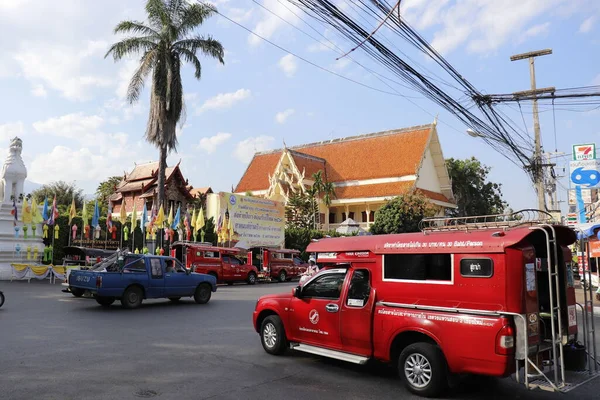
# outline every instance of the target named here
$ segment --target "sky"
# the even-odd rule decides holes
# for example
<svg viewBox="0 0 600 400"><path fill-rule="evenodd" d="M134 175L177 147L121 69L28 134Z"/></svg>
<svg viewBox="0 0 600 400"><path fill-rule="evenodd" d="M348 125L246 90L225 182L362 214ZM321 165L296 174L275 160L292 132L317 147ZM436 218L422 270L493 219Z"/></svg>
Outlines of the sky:
<svg viewBox="0 0 600 400"><path fill-rule="evenodd" d="M187 116L178 129L178 151L169 156L169 165L179 163L191 186L227 191L238 182L255 152L300 144L431 123L438 117L438 131L445 157L464 158L474 156L492 168L489 179L502 185L504 197L513 209L536 207L535 193L526 174L485 143L466 134L466 126L431 101L395 83L385 85L373 71L391 79L391 73L369 59L360 49L336 62L341 50L348 51L353 45L285 0L212 0L221 13L281 47L275 47L219 15L212 16L196 32L219 40L225 48L225 66L201 55L202 80L195 80L191 66L182 68ZM23 140L23 157L28 170L28 181L39 184L60 180L76 183L86 194L93 193L101 180L131 171L135 164L159 159L157 150L144 142L149 93L146 87L138 103L131 105L125 99L126 88L136 66L137 58L116 62L104 56L110 45L121 38L113 35L114 26L123 19L144 20L144 0L0 0L0 91L0 157L5 157L11 137L18 136ZM510 55L551 47L554 54L536 59L537 87L566 88L600 84L600 3L595 0L402 0L402 16L482 93L510 93L530 88L528 62L509 62ZM600 112L584 108L553 108L543 105L540 116L544 150L568 153L555 159L560 175L567 164L572 144L598 142ZM423 55L414 52L408 43L384 29L377 32L378 38L409 57L418 67L436 74L435 65ZM531 104L522 104L522 114L515 104L501 108L530 137L533 131ZM352 0L333 1L352 15ZM559 199L566 200L567 179L560 180ZM364 163L377 154L366 154Z"/></svg>

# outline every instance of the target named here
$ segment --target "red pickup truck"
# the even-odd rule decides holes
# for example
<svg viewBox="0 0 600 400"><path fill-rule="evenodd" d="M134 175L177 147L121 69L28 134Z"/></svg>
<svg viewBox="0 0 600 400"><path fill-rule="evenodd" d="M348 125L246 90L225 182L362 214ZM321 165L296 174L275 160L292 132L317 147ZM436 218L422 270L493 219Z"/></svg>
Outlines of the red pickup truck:
<svg viewBox="0 0 600 400"><path fill-rule="evenodd" d="M194 272L212 275L216 278L218 283L225 283L232 285L236 282L245 282L253 286L257 281L258 273L258 269L252 265L244 263L238 256L242 250L235 248L230 248L216 247L209 244L205 244L194 242L174 242L171 246L171 256L182 262L186 267Z"/></svg>
<svg viewBox="0 0 600 400"><path fill-rule="evenodd" d="M300 254L299 250L287 249L259 248L253 248L248 251L247 257L248 261L258 268L259 274L259 279L272 280L276 280L280 282L288 281L297 278L306 271L308 264L300 258Z"/></svg>
<svg viewBox="0 0 600 400"><path fill-rule="evenodd" d="M316 253L318 263L336 263L336 267L321 271L302 286L295 287L290 293L263 296L257 302L253 316L254 329L259 333L264 350L271 354L282 354L287 348L359 364L375 359L394 365L409 391L425 396L436 396L444 392L450 375L467 373L501 377L513 375L530 388L538 387L565 392L576 386L578 375L569 371L585 367L585 348L594 345L588 332L583 332L584 346L577 344L577 315L569 246L577 239L575 233L567 227L522 219L495 224L465 224L469 229L458 227L456 221L433 223L421 233L323 239L308 246L307 252ZM598 374L597 364L591 361L591 373ZM535 379L529 374L533 371L539 376Z"/></svg>

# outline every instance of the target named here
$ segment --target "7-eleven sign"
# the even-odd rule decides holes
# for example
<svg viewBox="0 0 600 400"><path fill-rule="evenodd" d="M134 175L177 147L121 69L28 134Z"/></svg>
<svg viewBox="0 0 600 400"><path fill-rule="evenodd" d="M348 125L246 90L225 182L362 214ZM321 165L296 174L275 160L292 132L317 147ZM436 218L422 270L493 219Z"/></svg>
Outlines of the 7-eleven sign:
<svg viewBox="0 0 600 400"><path fill-rule="evenodd" d="M579 145L573 145L573 160L577 161L586 160L592 160L596 159L595 148L595 144L583 144Z"/></svg>

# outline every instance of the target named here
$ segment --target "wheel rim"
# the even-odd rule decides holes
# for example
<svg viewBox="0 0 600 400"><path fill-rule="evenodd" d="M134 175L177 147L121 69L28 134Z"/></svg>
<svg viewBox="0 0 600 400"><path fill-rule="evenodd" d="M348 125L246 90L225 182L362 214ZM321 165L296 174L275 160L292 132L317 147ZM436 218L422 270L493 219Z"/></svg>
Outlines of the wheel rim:
<svg viewBox="0 0 600 400"><path fill-rule="evenodd" d="M410 384L418 388L422 388L426 386L431 382L432 374L431 364L429 362L427 358L420 354L414 353L407 358L404 364L404 370L406 378Z"/></svg>
<svg viewBox="0 0 600 400"><path fill-rule="evenodd" d="M129 293L128 299L130 303L137 303L138 299L138 297L137 293L136 293L132 291L132 292Z"/></svg>
<svg viewBox="0 0 600 400"><path fill-rule="evenodd" d="M285 272L281 272L280 275L280 281L284 282L286 280L286 276Z"/></svg>
<svg viewBox="0 0 600 400"><path fill-rule="evenodd" d="M263 339L265 344L268 348L272 348L276 345L277 341L277 332L275 326L271 323L267 323L264 328L263 331Z"/></svg>
<svg viewBox="0 0 600 400"><path fill-rule="evenodd" d="M206 287L202 287L200 291L200 297L202 301L206 300L209 294L209 292L207 288Z"/></svg>
<svg viewBox="0 0 600 400"><path fill-rule="evenodd" d="M254 283L255 282L255 278L254 274L250 274L249 278L249 282L252 283Z"/></svg>

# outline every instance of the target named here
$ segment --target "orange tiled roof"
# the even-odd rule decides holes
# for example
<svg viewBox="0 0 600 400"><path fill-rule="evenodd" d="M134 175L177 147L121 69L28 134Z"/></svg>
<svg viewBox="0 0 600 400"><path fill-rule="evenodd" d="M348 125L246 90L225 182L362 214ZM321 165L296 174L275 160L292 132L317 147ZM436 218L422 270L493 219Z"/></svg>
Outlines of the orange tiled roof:
<svg viewBox="0 0 600 400"><path fill-rule="evenodd" d="M326 164L326 160L316 157L310 156L300 152L294 151L289 151L300 173L304 170L305 172L305 177L310 178L312 175L320 170L325 174ZM325 178L324 174L323 178Z"/></svg>
<svg viewBox="0 0 600 400"><path fill-rule="evenodd" d="M336 187L335 190L336 195L335 199L363 198L382 197L394 197L406 192L413 188L415 181L406 181L402 182L398 182L366 185L352 186Z"/></svg>
<svg viewBox="0 0 600 400"><path fill-rule="evenodd" d="M451 201L445 196L445 195L427 190L418 188L417 191L421 193L430 199L448 203L453 204L455 203Z"/></svg>
<svg viewBox="0 0 600 400"><path fill-rule="evenodd" d="M323 142L294 147L290 149L296 153L300 153L324 159L327 178L329 182L339 182L351 180L360 180L391 177L398 177L416 174L419 165L427 145L432 125L402 129ZM269 188L268 175L274 171L283 150L276 150L271 152L257 153L254 157L240 181L235 191L240 192L251 190L265 190Z"/></svg>

